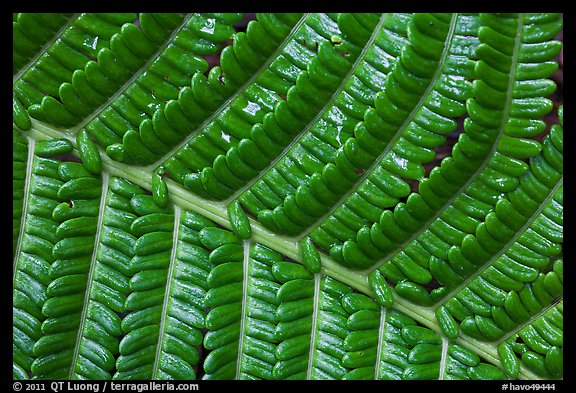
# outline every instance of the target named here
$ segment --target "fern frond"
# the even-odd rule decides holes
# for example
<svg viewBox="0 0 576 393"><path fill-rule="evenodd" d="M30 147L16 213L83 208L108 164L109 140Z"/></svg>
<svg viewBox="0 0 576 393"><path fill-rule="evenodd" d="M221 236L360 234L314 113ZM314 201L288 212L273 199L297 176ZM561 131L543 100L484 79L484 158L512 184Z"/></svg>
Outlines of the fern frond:
<svg viewBox="0 0 576 393"><path fill-rule="evenodd" d="M523 122L535 114L529 111L524 115L515 114L505 115L505 122L486 124L486 117L476 121L474 111L469 111L471 118L464 123L466 133L462 135L453 150L453 157L444 159L441 166L431 172L429 179L420 183L419 194L412 194L407 202L395 208L394 214L384 213L381 218L380 227L392 231L402 227L404 231L395 230L396 234L405 233L404 238L394 239L392 235L385 237L377 237L379 244L390 244L391 248L401 240L404 249L397 254L386 257L386 262L380 268L386 276L396 282L404 281L407 277L413 284L401 284L399 293L412 293L424 304L430 304L443 295L443 289L436 290L430 298L422 287L430 281L430 274L422 271L424 275L416 276L418 270L429 269L429 256L447 261L449 247L459 247L467 233L473 233L484 217L493 208L500 194L513 189L518 183L518 178L529 168L522 160L528 157L519 152L515 153L500 150L497 146L490 149L488 139L490 127L498 126L499 134L492 133L496 138L505 137L518 121ZM526 138L534 135L530 128L522 128L530 131L524 135L516 134L510 138L528 146L538 146L538 142ZM419 236L409 236L408 225L417 228L417 217L428 224ZM510 112L515 107L516 85L510 78L507 95L510 105ZM534 74L536 82L549 76L548 66L544 63L540 63L543 74ZM472 158L471 148L478 154L482 151L481 146L486 146L484 151L490 154L484 158ZM515 59L519 61L517 68L522 69L520 50L523 46L518 40ZM544 123L534 118L530 123L540 125L536 128L542 133ZM466 186L466 192L456 196L451 193ZM476 68L481 69L486 63L481 58ZM475 108L477 100L473 97L468 104ZM475 89L487 85L483 82L477 81ZM468 170L472 171L472 177L465 174ZM550 108L545 104L543 114ZM484 34L480 34L480 39L486 39ZM555 47L556 43L550 43L550 47ZM414 265L414 269L406 267ZM528 154L538 154L534 151Z"/></svg>
<svg viewBox="0 0 576 393"><path fill-rule="evenodd" d="M400 380L563 379L563 105L555 81L561 44L562 15L554 13L277 13L81 13L73 14L13 14L13 378L114 380L193 379Z"/></svg>
<svg viewBox="0 0 576 393"><path fill-rule="evenodd" d="M562 130L557 124L542 143L546 155L541 154L531 159L528 172L521 176L519 186L497 202L495 210L487 215L485 221L478 225L475 235L465 236L460 249L452 248L448 254L448 264L442 268L466 278L480 267L487 267L479 276L465 282L466 287L449 299L443 307L448 308L459 302L468 310L466 317L460 313L456 319L460 320L463 332L472 336L492 340L498 339L516 324L525 322L523 317L513 318L514 322L507 320L495 322L493 307L504 307L507 314L523 315L527 318L540 310L562 292L561 287L552 293L542 290L542 281L554 260L561 254L563 219L560 209L563 200L562 151ZM522 296L524 305L517 310L509 308L518 295ZM537 285L539 289L539 302L532 293ZM438 260L437 265L446 263ZM448 310L452 316L457 315ZM522 311L525 307L529 312Z"/></svg>
<svg viewBox="0 0 576 393"><path fill-rule="evenodd" d="M463 101L470 96L470 88L468 80L471 76L470 52L463 44L474 37L477 23L475 17L456 15L451 17L444 16L444 21L431 16L442 29L444 35L429 36L430 48L435 48L435 53L418 53L421 47L417 40L433 33L425 30L424 16L420 15L409 28L409 38L416 41L407 45L400 61L387 79L386 90L375 98L375 110L381 120L380 129L388 135L377 138L389 141L387 146L383 144L380 154L356 189L333 214L337 216L346 217L347 221L341 220L349 229L330 242L330 253L332 257L355 268L368 267L393 244L407 235L398 227L392 237L385 232L393 230L388 224L388 207L395 206L400 199L408 196L410 188L406 180L418 180L424 176L424 164L435 157L433 148L443 141L444 135L456 129L456 117L463 114ZM380 194L374 186L388 196L378 207L371 207L365 195ZM357 137L358 143L364 151L370 146L375 146L375 142L368 142L368 136L365 132ZM409 89L413 93L405 98L403 103L399 91ZM411 70L411 65L425 63L425 67ZM426 135L416 139L410 137L414 132ZM367 132L376 127L366 122ZM351 227L345 222L355 222L356 227Z"/></svg>
<svg viewBox="0 0 576 393"><path fill-rule="evenodd" d="M403 42L401 17L384 13L378 20L375 14L360 27L365 39L356 43L358 55L344 56L355 62L350 66L341 66L340 82L329 101L322 107L317 108L318 113L289 148L267 173L239 197L248 210L266 227L276 232L294 235L300 233L319 219L336 200L335 192L341 192L350 182L358 178L357 168L346 159L341 148L352 135L355 126L363 116L363 112L371 107L373 97L382 87L383 75L389 72L398 54L397 42ZM341 15L338 21L343 33L337 44L347 48L353 44L345 42L353 37L346 30L358 24L357 15ZM319 57L319 63L333 73L333 59ZM384 57L388 59L388 63L379 63L374 59ZM264 122L264 129L269 131L271 124ZM334 176L339 176L339 186ZM319 48L319 56L323 48L322 44ZM315 70L311 68L307 74Z"/></svg>

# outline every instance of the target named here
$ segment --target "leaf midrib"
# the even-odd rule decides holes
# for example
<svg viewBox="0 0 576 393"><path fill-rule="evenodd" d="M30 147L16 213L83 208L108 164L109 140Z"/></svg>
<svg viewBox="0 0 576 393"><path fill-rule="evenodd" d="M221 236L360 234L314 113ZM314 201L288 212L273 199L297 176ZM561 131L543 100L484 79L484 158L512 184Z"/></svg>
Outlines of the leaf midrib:
<svg viewBox="0 0 576 393"><path fill-rule="evenodd" d="M310 380L311 378L314 366L314 355L316 338L318 327L318 318L320 309L321 283L321 278L320 274L315 274L313 278L314 282L313 308L312 315L311 332L310 341L310 345L308 353L308 361L306 371L306 380Z"/></svg>
<svg viewBox="0 0 576 393"><path fill-rule="evenodd" d="M251 240L243 240L243 270L242 293L240 323L239 334L238 351L236 363L236 368L235 379L239 381L242 371L242 361L244 350L244 339L246 335L246 325L247 311L248 293L250 274L249 270L250 266L250 256Z"/></svg>
<svg viewBox="0 0 576 393"><path fill-rule="evenodd" d="M378 332L378 337L376 357L375 365L374 380L380 380L380 373L382 353L384 349L385 340L384 338L386 326L386 319L387 309L384 307L380 307L380 322Z"/></svg>
<svg viewBox="0 0 576 393"><path fill-rule="evenodd" d="M176 263L176 256L178 248L179 228L179 224L181 212L181 208L176 204L174 207L174 224L172 246L169 262L167 277L165 287L165 292L163 300L159 325L159 333L158 340L155 352L153 368L152 369L151 379L156 379L163 347L166 325L166 321L168 314L168 303L171 298L172 288L172 282L174 275L174 271Z"/></svg>
<svg viewBox="0 0 576 393"><path fill-rule="evenodd" d="M166 180L173 203L177 206L194 211L226 228L231 229L227 213L226 206L196 197L178 184L167 179ZM257 222L251 219L253 240L271 248L296 261L302 262L302 258L298 250L298 243L288 237L272 234ZM332 260L328 256L321 254L322 265L320 272L350 286L361 292L371 296L371 290L367 280L367 276L356 271L352 272ZM103 153L103 172L107 172L111 176L120 176L146 189L151 189L151 174L139 167L134 167L111 160ZM393 308L411 317L421 324L442 335L442 333L437 323L433 310L428 307L418 306L396 295ZM501 364L494 346L461 333L456 342L476 352L493 364ZM32 119L32 128L28 132L29 136L39 141L62 136L61 132L42 122ZM528 379L538 379L534 373L522 366L520 375ZM76 148L72 153L78 156Z"/></svg>

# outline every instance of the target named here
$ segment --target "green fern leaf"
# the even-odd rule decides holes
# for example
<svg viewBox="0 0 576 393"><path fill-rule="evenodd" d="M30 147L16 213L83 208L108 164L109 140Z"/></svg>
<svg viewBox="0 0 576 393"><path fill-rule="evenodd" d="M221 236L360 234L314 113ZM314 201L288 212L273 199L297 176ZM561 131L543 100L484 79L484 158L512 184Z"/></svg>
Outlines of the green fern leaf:
<svg viewBox="0 0 576 393"><path fill-rule="evenodd" d="M554 13L76 13L13 13L13 378L55 380L456 380L563 379L563 111L561 91L556 85L561 49L562 15Z"/></svg>

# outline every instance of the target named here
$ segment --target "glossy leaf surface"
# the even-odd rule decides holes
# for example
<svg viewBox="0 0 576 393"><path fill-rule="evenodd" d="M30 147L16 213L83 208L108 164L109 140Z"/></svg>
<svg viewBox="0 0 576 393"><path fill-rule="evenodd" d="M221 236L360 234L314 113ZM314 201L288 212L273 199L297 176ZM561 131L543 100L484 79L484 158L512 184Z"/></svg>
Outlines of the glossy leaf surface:
<svg viewBox="0 0 576 393"><path fill-rule="evenodd" d="M192 379L407 380L562 379L564 375L563 304L563 108L560 81L563 15L551 13L147 13L13 14L13 379L73 379L114 380Z"/></svg>

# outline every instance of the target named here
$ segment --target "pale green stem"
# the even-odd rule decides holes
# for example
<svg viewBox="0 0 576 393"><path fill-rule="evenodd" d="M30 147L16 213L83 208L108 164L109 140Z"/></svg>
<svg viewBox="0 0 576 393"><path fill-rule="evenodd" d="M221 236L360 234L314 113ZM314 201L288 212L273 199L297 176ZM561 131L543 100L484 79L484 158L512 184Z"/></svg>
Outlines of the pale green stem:
<svg viewBox="0 0 576 393"><path fill-rule="evenodd" d="M182 208L191 210L200 214L226 228L231 229L225 204L200 198L173 181L166 179L172 203ZM255 220L250 219L252 230L252 240L275 250L295 261L302 262L298 244L298 239L272 233ZM327 255L321 254L322 273L346 284L359 291L372 296L366 272L355 271L346 268L334 261ZM152 171L147 167L128 165L113 161L101 150L103 168L109 175L122 177L150 191ZM421 324L443 336L436 319L433 307L418 306L396 295L393 308L409 316ZM473 338L461 333L459 338L453 342L473 350L486 360L497 366L501 366L496 345ZM38 141L53 138L69 138L75 146L75 139L63 130L55 129L44 123L32 119L32 129L25 134ZM524 379L539 379L539 377L522 365L519 378ZM75 147L72 153L78 157L78 152Z"/></svg>

